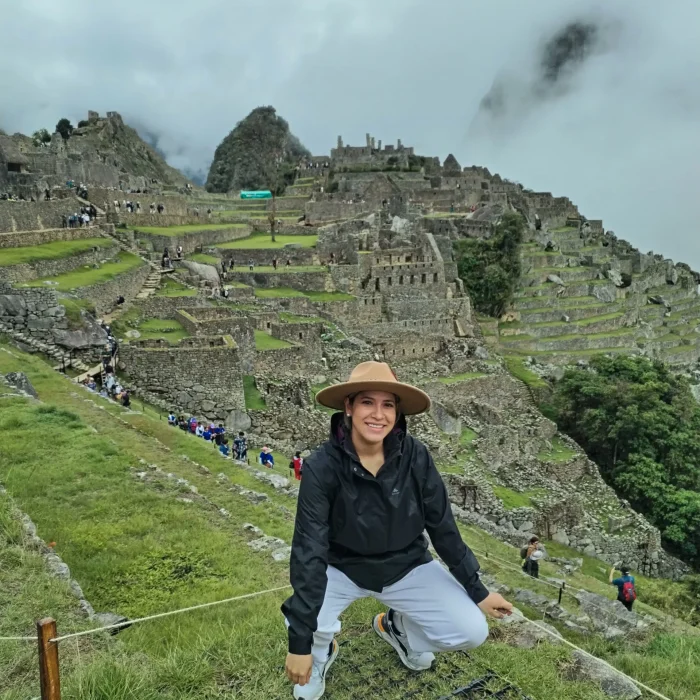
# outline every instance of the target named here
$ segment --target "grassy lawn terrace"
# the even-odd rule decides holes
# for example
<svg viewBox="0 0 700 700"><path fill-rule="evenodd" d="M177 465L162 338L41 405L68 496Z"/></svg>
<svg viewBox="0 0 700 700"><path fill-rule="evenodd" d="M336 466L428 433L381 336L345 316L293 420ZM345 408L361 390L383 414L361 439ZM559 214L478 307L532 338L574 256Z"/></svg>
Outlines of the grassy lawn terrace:
<svg viewBox="0 0 700 700"><path fill-rule="evenodd" d="M553 448L549 451L544 451L539 453L538 458L545 461L556 462L564 462L576 456L577 453L566 444L559 436L555 436L551 442Z"/></svg>
<svg viewBox="0 0 700 700"><path fill-rule="evenodd" d="M162 280L160 288L156 291L156 296L177 297L193 297L197 295L197 290L188 288L169 277Z"/></svg>
<svg viewBox="0 0 700 700"><path fill-rule="evenodd" d="M535 490L523 492L517 492L508 488L500 486L493 486L494 493L502 502L505 509L510 510L521 507L528 507L532 505L532 498L543 494L544 490Z"/></svg>
<svg viewBox="0 0 700 700"><path fill-rule="evenodd" d="M276 338L275 338L263 331L255 329L255 336L256 350L261 351L272 350L292 347L292 345L286 341Z"/></svg>
<svg viewBox="0 0 700 700"><path fill-rule="evenodd" d="M246 266L242 265L238 266L238 270L234 268L234 272L240 272L254 274L254 273L277 274L289 274L311 272L326 272L328 267L320 265L293 265L287 266L280 263L276 269L271 265L255 265L252 271Z"/></svg>
<svg viewBox="0 0 700 700"><path fill-rule="evenodd" d="M305 297L318 302L324 302L345 301L354 299L354 296L340 292L315 292L309 291L303 292L294 289L282 287L277 288L263 289L255 288L255 296L259 298L282 298Z"/></svg>
<svg viewBox="0 0 700 700"><path fill-rule="evenodd" d="M188 225L164 227L140 227L133 229L138 232L155 235L170 236L176 236L191 233L195 233L203 231L216 230L224 230L228 229L245 228L247 224L237 223L232 224L212 223L205 223L196 225Z"/></svg>
<svg viewBox="0 0 700 700"><path fill-rule="evenodd" d="M246 410L265 410L267 407L265 400L257 388L255 381L255 377L251 375L244 375L243 382Z"/></svg>
<svg viewBox="0 0 700 700"><path fill-rule="evenodd" d="M546 381L524 366L524 359L512 356L504 356L505 362L507 368L512 375L529 386L535 388L543 388L547 386Z"/></svg>
<svg viewBox="0 0 700 700"><path fill-rule="evenodd" d="M222 259L215 256L202 253L195 253L188 256L189 260L200 263L209 265L220 266L221 260Z"/></svg>
<svg viewBox="0 0 700 700"><path fill-rule="evenodd" d="M303 294L313 301L321 302L325 302L348 301L357 298L352 295L341 292L328 292L308 291Z"/></svg>
<svg viewBox="0 0 700 700"><path fill-rule="evenodd" d="M102 248L112 246L115 242L108 238L99 237L67 241L59 241L33 246L0 249L0 268L46 260L67 258L90 250L95 247Z"/></svg>
<svg viewBox="0 0 700 700"><path fill-rule="evenodd" d="M318 235L289 235L277 234L274 243L271 239L269 232L259 232L247 237L214 246L221 249L248 250L275 249L281 249L287 244L298 244L304 248L315 248L317 243Z"/></svg>
<svg viewBox="0 0 700 700"><path fill-rule="evenodd" d="M70 291L77 288L90 286L108 281L121 274L145 264L141 258L131 253L121 252L115 262L108 263L97 268L86 266L57 276L39 279L19 285L26 287L49 287L57 291ZM51 282L56 284L45 284Z"/></svg>

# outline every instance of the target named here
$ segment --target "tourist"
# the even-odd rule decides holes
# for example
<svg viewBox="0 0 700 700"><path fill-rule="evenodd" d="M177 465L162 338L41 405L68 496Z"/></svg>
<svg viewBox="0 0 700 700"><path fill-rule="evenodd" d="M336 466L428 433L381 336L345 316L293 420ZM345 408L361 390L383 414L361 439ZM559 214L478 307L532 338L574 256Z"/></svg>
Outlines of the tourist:
<svg viewBox="0 0 700 700"><path fill-rule="evenodd" d="M234 440L234 454L237 461L247 461L247 440L243 431L242 430Z"/></svg>
<svg viewBox="0 0 700 700"><path fill-rule="evenodd" d="M172 410L168 416L168 424L172 426L176 426L178 423L177 419L173 411L172 413Z"/></svg>
<svg viewBox="0 0 700 700"><path fill-rule="evenodd" d="M96 391L97 387L96 381L95 381L94 377L89 377L86 381L86 385L88 389L92 391Z"/></svg>
<svg viewBox="0 0 700 700"><path fill-rule="evenodd" d="M103 348L101 355L102 362L103 368L106 372L108 365L110 365L112 357L111 349L111 345L108 343L106 343Z"/></svg>
<svg viewBox="0 0 700 700"><path fill-rule="evenodd" d="M151 203L149 206L149 213L151 214L155 214L156 208L156 207L155 203Z"/></svg>
<svg viewBox="0 0 700 700"><path fill-rule="evenodd" d="M302 469L303 465L303 460L299 451L297 451L292 462L295 480L301 480Z"/></svg>
<svg viewBox="0 0 700 700"><path fill-rule="evenodd" d="M200 422L198 422L196 428L195 433L197 437L203 437L204 429L204 425Z"/></svg>
<svg viewBox="0 0 700 700"><path fill-rule="evenodd" d="M191 416L188 422L189 424L189 429L191 433L196 434L197 422L196 418L193 416Z"/></svg>
<svg viewBox="0 0 700 700"><path fill-rule="evenodd" d="M536 214L535 217L535 230L539 232L542 228L542 222L538 214Z"/></svg>
<svg viewBox="0 0 700 700"><path fill-rule="evenodd" d="M430 398L420 389L399 382L388 364L369 361L356 366L347 382L324 388L315 398L321 405L340 411L331 418L330 438L306 460L299 493L290 565L290 580L295 593L281 605L288 625L289 653L286 659L286 674L295 686L294 698L322 698L327 672L340 649L334 637L342 628L337 617L355 600L372 595L390 608L373 619L375 632L396 650L403 664L414 671L426 671L433 665L433 652L465 650L480 646L489 635L485 614L498 619L510 614L513 606L498 593L490 593L478 577L479 563L464 543L453 516L447 491L427 447L408 433L404 416L424 413L430 406ZM449 571L432 559L424 530Z"/></svg>
<svg viewBox="0 0 700 700"><path fill-rule="evenodd" d="M121 405L126 408L130 407L130 395L128 391L129 390L123 390L120 397Z"/></svg>
<svg viewBox="0 0 700 700"><path fill-rule="evenodd" d="M177 423L179 428L184 431L190 432L189 431L189 427L188 423L185 419L184 416L180 416Z"/></svg>
<svg viewBox="0 0 700 700"><path fill-rule="evenodd" d="M277 270L277 265L278 263L277 258L273 258L272 263L273 269L276 270Z"/></svg>
<svg viewBox="0 0 700 700"><path fill-rule="evenodd" d="M233 257L232 257L229 262L229 271L231 271L233 270L235 265L235 261Z"/></svg>
<svg viewBox="0 0 700 700"><path fill-rule="evenodd" d="M119 305L123 305L125 302L125 298L121 295L117 297L116 304Z"/></svg>
<svg viewBox="0 0 700 700"><path fill-rule="evenodd" d="M623 604L627 610L631 612L637 596L635 585L635 578L631 575L629 566L615 562L609 573L609 584L617 586L618 590L617 600ZM613 578L615 570L618 566L622 574L620 578Z"/></svg>
<svg viewBox="0 0 700 700"><path fill-rule="evenodd" d="M168 250L169 249L165 248L162 255L162 267L163 269L171 267L170 266L170 260Z"/></svg>
<svg viewBox="0 0 700 700"><path fill-rule="evenodd" d="M109 394L112 394L116 386L116 379L113 373L112 368L108 366L105 370L106 375L104 383L104 386Z"/></svg>
<svg viewBox="0 0 700 700"><path fill-rule="evenodd" d="M288 258L286 261L286 266L289 267L291 266L291 260Z"/></svg>
<svg viewBox="0 0 700 700"><path fill-rule="evenodd" d="M227 438L223 438L223 439L219 445L219 450L220 452L224 457L228 457L230 453L230 449L228 444L229 442Z"/></svg>
<svg viewBox="0 0 700 700"><path fill-rule="evenodd" d="M249 259L249 270L252 271L253 271L254 267L254 261L251 259Z"/></svg>
<svg viewBox="0 0 700 700"><path fill-rule="evenodd" d="M527 545L522 548L520 552L521 557L524 561L522 563L522 570L534 578L539 578L539 560L544 557L544 552L540 546L539 540L536 536L532 536Z"/></svg>
<svg viewBox="0 0 700 700"><path fill-rule="evenodd" d="M202 432L202 436L205 441L211 441L212 437L212 434L211 427L205 425L203 430Z"/></svg>
<svg viewBox="0 0 700 700"><path fill-rule="evenodd" d="M269 468L274 468L274 458L268 446L264 446L261 451L259 457L259 461L261 466Z"/></svg>
<svg viewBox="0 0 700 700"><path fill-rule="evenodd" d="M176 248L176 259L178 260L182 260L183 254L183 248L180 244Z"/></svg>

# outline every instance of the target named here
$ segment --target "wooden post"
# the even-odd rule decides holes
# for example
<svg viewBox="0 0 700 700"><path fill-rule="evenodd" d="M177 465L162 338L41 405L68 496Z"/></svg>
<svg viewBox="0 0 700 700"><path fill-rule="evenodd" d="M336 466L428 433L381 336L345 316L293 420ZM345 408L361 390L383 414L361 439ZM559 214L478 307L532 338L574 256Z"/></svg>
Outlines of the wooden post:
<svg viewBox="0 0 700 700"><path fill-rule="evenodd" d="M41 700L61 700L58 655L58 643L49 641L57 636L57 629L55 620L50 617L37 621L37 630L39 657L40 673Z"/></svg>

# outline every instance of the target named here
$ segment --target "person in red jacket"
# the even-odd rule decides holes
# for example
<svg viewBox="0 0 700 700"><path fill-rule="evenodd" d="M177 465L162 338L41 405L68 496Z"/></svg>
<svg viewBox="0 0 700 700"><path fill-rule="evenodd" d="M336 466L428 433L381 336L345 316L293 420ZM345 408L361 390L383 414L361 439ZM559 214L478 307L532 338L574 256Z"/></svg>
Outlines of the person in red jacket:
<svg viewBox="0 0 700 700"><path fill-rule="evenodd" d="M295 478L297 480L301 480L301 474L302 470L303 460L299 451L297 451L292 461Z"/></svg>
<svg viewBox="0 0 700 700"><path fill-rule="evenodd" d="M288 627L287 677L296 684L293 693L297 700L319 700L325 692L326 676L339 651L334 636L341 630L339 615L356 599L372 596L388 606L388 610L374 617L373 630L397 652L402 663L414 672L430 669L436 652L470 649L483 644L489 633L485 615L500 618L510 614L513 606L498 593L490 593L478 577L479 565L456 526L446 489L426 446L408 433L404 416L422 413L430 407L430 398L419 389L399 382L387 363L366 362L356 366L347 382L324 388L315 398L320 404L340 411L331 417L331 437L304 461L290 561L290 578L294 594L281 605ZM431 558L424 530L449 571Z"/></svg>

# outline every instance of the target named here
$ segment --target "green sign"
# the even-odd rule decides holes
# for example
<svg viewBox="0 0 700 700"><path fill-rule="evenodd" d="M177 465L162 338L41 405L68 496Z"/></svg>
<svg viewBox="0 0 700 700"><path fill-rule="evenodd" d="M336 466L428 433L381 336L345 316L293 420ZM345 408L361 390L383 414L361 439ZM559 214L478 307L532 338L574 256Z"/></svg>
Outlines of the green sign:
<svg viewBox="0 0 700 700"><path fill-rule="evenodd" d="M272 193L268 190L262 190L258 191L240 191L240 199L269 199L272 197Z"/></svg>

